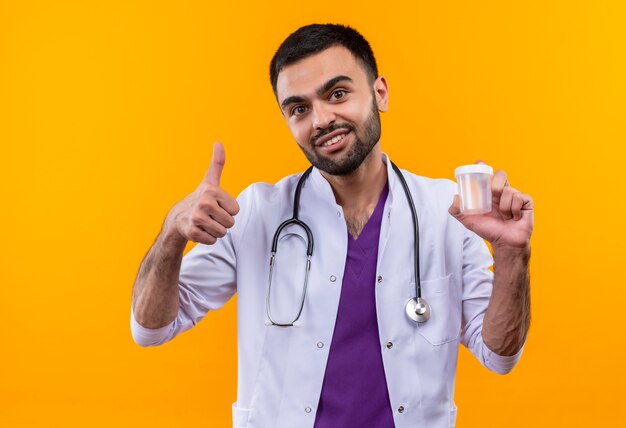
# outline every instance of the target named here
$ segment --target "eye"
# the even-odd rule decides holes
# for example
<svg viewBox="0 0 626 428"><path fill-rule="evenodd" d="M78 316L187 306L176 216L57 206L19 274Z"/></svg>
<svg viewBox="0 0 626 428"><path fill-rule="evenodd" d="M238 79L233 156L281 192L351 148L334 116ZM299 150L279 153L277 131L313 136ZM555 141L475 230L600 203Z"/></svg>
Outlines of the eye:
<svg viewBox="0 0 626 428"><path fill-rule="evenodd" d="M342 89L340 89L333 91L333 93L331 95L331 99L338 100L343 99L346 95L347 92L346 91Z"/></svg>
<svg viewBox="0 0 626 428"><path fill-rule="evenodd" d="M306 107L302 105L298 105L294 107L293 107L291 111L291 114L297 116L299 116L305 113L306 111Z"/></svg>

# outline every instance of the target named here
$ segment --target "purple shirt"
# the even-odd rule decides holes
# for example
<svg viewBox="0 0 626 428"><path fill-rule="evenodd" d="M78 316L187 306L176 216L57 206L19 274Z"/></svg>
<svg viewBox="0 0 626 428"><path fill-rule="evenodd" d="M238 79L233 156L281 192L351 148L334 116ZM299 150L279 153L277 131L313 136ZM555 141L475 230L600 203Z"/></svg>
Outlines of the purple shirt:
<svg viewBox="0 0 626 428"><path fill-rule="evenodd" d="M375 209L368 222L356 240L348 233L348 250L336 322L315 421L315 428L367 427L372 428L390 428L394 425L384 370L377 321L375 292L378 246L383 209L388 193L388 184L386 184Z"/></svg>

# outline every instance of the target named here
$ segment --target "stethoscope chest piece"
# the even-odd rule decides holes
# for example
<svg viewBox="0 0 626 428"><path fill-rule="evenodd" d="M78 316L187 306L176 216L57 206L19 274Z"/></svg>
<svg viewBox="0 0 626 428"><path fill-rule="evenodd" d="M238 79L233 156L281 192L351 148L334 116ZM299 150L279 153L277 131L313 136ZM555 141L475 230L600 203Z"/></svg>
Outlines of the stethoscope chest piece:
<svg viewBox="0 0 626 428"><path fill-rule="evenodd" d="M429 320L431 313L431 309L429 304L421 297L411 299L407 302L405 310L409 318L418 323L423 323Z"/></svg>

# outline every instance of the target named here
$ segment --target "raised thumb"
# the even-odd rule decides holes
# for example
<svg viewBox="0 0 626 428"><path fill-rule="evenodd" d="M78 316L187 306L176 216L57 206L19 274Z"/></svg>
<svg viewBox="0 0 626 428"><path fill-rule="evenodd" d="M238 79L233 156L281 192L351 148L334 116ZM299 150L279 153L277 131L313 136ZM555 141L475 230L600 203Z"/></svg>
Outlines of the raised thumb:
<svg viewBox="0 0 626 428"><path fill-rule="evenodd" d="M225 163L225 153L223 145L219 142L215 142L213 148L213 154L211 162L205 176L204 181L215 186L219 186L221 176Z"/></svg>

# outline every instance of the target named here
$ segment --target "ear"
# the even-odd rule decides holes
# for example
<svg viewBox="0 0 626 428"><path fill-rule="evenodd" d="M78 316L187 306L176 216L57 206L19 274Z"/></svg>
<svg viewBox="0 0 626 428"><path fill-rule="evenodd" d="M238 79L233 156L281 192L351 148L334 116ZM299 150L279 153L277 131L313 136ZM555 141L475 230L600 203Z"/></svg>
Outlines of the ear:
<svg viewBox="0 0 626 428"><path fill-rule="evenodd" d="M386 112L388 107L388 98L389 92L387 82L385 76L379 76L375 81L373 86L377 104L379 112Z"/></svg>

